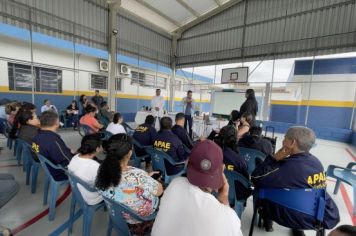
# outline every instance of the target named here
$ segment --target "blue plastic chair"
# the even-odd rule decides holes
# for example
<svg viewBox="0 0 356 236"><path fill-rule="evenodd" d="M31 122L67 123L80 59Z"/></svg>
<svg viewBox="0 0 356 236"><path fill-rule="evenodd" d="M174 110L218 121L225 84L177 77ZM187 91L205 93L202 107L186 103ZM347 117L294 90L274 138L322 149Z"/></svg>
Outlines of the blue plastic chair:
<svg viewBox="0 0 356 236"><path fill-rule="evenodd" d="M72 196L70 210L69 223L68 230L68 234L72 234L72 228L74 221L76 204L78 203L83 213L83 227L82 231L84 236L88 236L90 235L92 220L94 214L98 209L103 208L104 208L105 204L104 201L101 202L95 205L88 205L83 198L79 190L78 185L79 184L83 187L88 191L93 192L97 192L97 190L93 187L73 174L69 172L66 172L69 178L69 182L71 186L72 190Z"/></svg>
<svg viewBox="0 0 356 236"><path fill-rule="evenodd" d="M153 147L151 146L144 146L140 144L137 140L133 139L133 143L135 148L134 149L134 151L131 158L132 164L134 167L139 168L141 163L144 159L149 157L150 155L148 154L140 156L137 156L135 149L136 148L144 150L149 147Z"/></svg>
<svg viewBox="0 0 356 236"><path fill-rule="evenodd" d="M345 182L353 187L353 200L354 204L353 215L356 215L356 169L353 169L354 166L356 166L356 162L350 162L346 167L346 168L333 165L328 166L326 173L327 176L330 177L334 178L337 180L334 191L334 194L337 194L340 187L341 182Z"/></svg>
<svg viewBox="0 0 356 236"><path fill-rule="evenodd" d="M4 134L7 139L7 146L11 151L13 144L14 140L10 138L9 134L11 130L11 127L9 123L5 120L6 121L3 121L4 130ZM14 151L15 153L15 150Z"/></svg>
<svg viewBox="0 0 356 236"><path fill-rule="evenodd" d="M122 123L122 124L127 134L127 135L132 136L135 130L125 122Z"/></svg>
<svg viewBox="0 0 356 236"><path fill-rule="evenodd" d="M325 235L325 231L322 224L324 218L325 208L326 202L325 201L326 189L281 189L271 188L269 189L260 189L256 190L255 195L256 197L255 202L253 216L250 228L249 236L253 235L254 224L256 218L258 205L260 200L267 200L284 207L314 217L317 222L315 230L317 231L317 235Z"/></svg>
<svg viewBox="0 0 356 236"><path fill-rule="evenodd" d="M231 171L224 169L224 173L227 179L229 186L229 201L230 205L234 205L235 207L235 211L241 220L241 216L244 210L244 206L246 202L247 199L237 200L236 198L236 194L235 181L239 182L240 183L247 189L251 188L251 182L239 173L235 171Z"/></svg>
<svg viewBox="0 0 356 236"><path fill-rule="evenodd" d="M251 174L254 170L256 167L256 161L259 161L256 159L259 159L262 163L266 157L267 156L263 153L257 150L247 148L239 147L239 152L242 157L244 157L248 167L248 172L251 176Z"/></svg>
<svg viewBox="0 0 356 236"><path fill-rule="evenodd" d="M56 211L56 203L59 187L63 185L67 185L69 182L68 180L58 181L54 180L54 179L50 173L49 169L48 169L47 165L50 166L55 169L64 171L66 170L62 167L54 164L46 158L40 154L37 154L38 157L43 168L45 172L46 177L45 180L44 193L43 204L45 205L47 204L48 194L49 187L50 187L50 191L49 214L49 219L50 221L54 220Z"/></svg>
<svg viewBox="0 0 356 236"><path fill-rule="evenodd" d="M21 160L24 160L23 161L23 169L25 172L26 168L26 164L24 159L21 158L23 158L23 153L22 153L24 145L25 145L26 141L23 140L19 138L18 137L15 141L16 157L18 165L19 167L21 164Z"/></svg>
<svg viewBox="0 0 356 236"><path fill-rule="evenodd" d="M22 159L24 160L24 164L26 171L26 185L28 185L30 181L30 176L31 178L31 193L35 193L36 191L38 174L40 163L34 160L33 157L34 151L33 153L32 148L28 143L24 142L22 152Z"/></svg>
<svg viewBox="0 0 356 236"><path fill-rule="evenodd" d="M151 221L155 219L157 212L157 211L150 215L151 216L143 217L141 216L128 207L124 205L114 201L108 198L103 196L103 198L107 207L109 211L110 218L107 231L107 236L111 236L113 227L119 235L122 236L131 236L131 234L128 226L126 221L123 217L122 214L124 213L129 215L133 218L140 221Z"/></svg>
<svg viewBox="0 0 356 236"><path fill-rule="evenodd" d="M144 149L146 150L146 151L151 157L152 165L152 169L154 170L158 170L162 172L162 176L164 179L165 184L168 185L171 181L173 179L186 173L186 165L185 166L180 172L174 175L168 175L166 169L165 165L164 160L168 161L170 164L175 166L180 165L186 164L186 160L182 162L177 162L170 156L166 153L162 151L157 150L152 147L148 147Z"/></svg>
<svg viewBox="0 0 356 236"><path fill-rule="evenodd" d="M83 124L79 124L79 128L78 130L80 135L83 136L91 134L96 133L90 126ZM84 131L82 132L81 133L81 128Z"/></svg>

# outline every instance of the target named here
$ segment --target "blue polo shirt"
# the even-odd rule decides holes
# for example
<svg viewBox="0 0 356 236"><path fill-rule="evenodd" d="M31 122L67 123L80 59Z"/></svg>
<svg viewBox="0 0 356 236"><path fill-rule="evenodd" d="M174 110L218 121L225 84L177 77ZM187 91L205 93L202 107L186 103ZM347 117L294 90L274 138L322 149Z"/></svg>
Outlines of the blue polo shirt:
<svg viewBox="0 0 356 236"><path fill-rule="evenodd" d="M188 149L192 149L193 147L193 142L188 133L187 130L182 127L178 125L174 125L172 128L172 132L177 136Z"/></svg>
<svg viewBox="0 0 356 236"><path fill-rule="evenodd" d="M276 161L273 157L269 156L255 169L251 176L252 181L257 188L289 188L293 189L298 188L326 188L326 178L322 164L316 157L309 153L298 153L300 154L295 154L281 161ZM263 206L268 213L270 218L277 223L290 228L301 229L314 229L315 222L313 218L305 214L288 209L268 201L268 204ZM326 206L323 225L326 229L332 229L340 220L338 208L328 194L326 194Z"/></svg>
<svg viewBox="0 0 356 236"><path fill-rule="evenodd" d="M143 146L149 146L153 145L153 143L157 134L157 132L155 128L145 123L140 125L135 129L133 136L134 139ZM146 155L146 154L145 150L140 149L136 147L135 146L135 151L137 156L141 156Z"/></svg>
<svg viewBox="0 0 356 236"><path fill-rule="evenodd" d="M38 134L33 138L32 148L35 153L39 153L43 156L49 160L54 164L58 164L64 167L68 165L73 155L70 149L66 146L64 142L58 134L54 132L45 130L40 130ZM51 174L56 181L64 180L68 178L64 171L55 169L49 166L47 166Z"/></svg>
<svg viewBox="0 0 356 236"><path fill-rule="evenodd" d="M170 156L177 162L181 162L186 160L189 154L185 152L183 145L180 139L170 130L162 130L158 132L153 145L155 149L160 150L165 152ZM180 167L174 166L167 162L165 162L165 165L168 175L173 175L177 173L184 168L184 166Z"/></svg>

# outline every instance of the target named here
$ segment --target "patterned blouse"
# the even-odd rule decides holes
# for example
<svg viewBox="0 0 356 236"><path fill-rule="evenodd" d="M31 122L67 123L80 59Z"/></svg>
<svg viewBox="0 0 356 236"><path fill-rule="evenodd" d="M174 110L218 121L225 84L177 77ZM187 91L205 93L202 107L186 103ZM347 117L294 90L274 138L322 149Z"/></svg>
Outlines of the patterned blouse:
<svg viewBox="0 0 356 236"><path fill-rule="evenodd" d="M151 177L144 171L140 169L132 167L128 167L128 169L122 173L121 181L118 186L109 188L105 191L101 191L102 195L111 199L115 201L123 204L129 207L142 216L148 216L154 212L158 208L159 199L156 195L158 190L159 184L156 180ZM129 224L136 224L141 222L134 219L128 215L124 214L123 216Z"/></svg>

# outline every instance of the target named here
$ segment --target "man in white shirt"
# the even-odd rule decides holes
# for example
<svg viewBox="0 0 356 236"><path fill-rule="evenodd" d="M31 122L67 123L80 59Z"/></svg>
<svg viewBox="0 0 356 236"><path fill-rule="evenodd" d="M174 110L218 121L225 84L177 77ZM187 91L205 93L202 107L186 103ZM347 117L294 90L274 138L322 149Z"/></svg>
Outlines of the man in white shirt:
<svg viewBox="0 0 356 236"><path fill-rule="evenodd" d="M229 186L224 174L223 154L221 148L216 144L210 140L206 140L195 145L191 152L188 164L187 177L178 177L173 180L165 191L161 201L160 208L154 223L151 236L180 236L184 235L205 236L242 236L240 225L240 221L235 212L229 205L228 196ZM212 195L212 191L217 191L217 198Z"/></svg>
<svg viewBox="0 0 356 236"><path fill-rule="evenodd" d="M156 89L156 96L153 97L151 101L152 114L155 118L155 124L158 116L159 121L163 116L164 99L161 95L161 91L160 89Z"/></svg>
<svg viewBox="0 0 356 236"><path fill-rule="evenodd" d="M57 113L58 113L58 112L57 108L53 105L52 105L50 100L46 99L44 100L44 104L41 108L41 113L45 112L46 111L51 110Z"/></svg>

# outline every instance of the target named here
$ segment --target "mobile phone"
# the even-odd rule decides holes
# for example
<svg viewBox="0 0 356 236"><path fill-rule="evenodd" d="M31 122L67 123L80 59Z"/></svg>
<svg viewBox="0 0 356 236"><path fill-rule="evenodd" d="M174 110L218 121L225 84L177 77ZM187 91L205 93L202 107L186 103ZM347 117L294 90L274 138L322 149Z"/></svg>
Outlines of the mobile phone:
<svg viewBox="0 0 356 236"><path fill-rule="evenodd" d="M162 176L162 172L161 171L157 171L160 173L156 173L151 176L153 178L157 180Z"/></svg>

